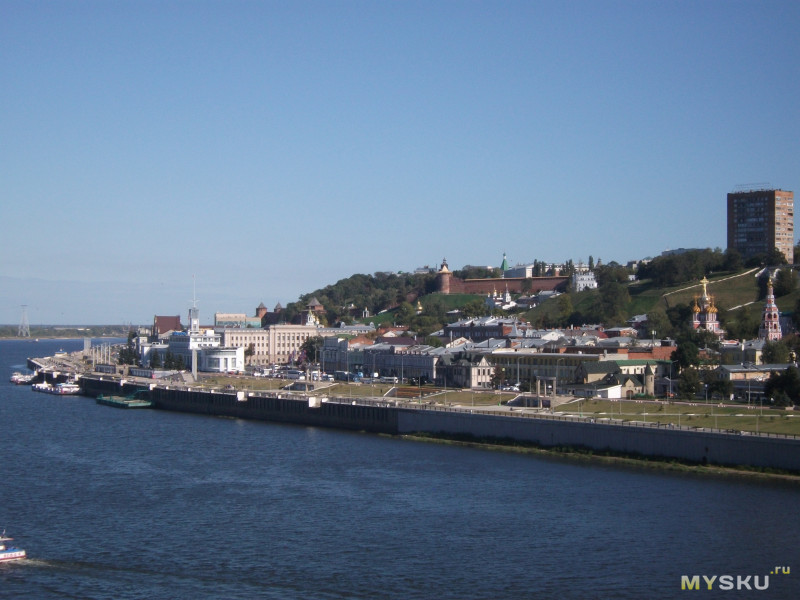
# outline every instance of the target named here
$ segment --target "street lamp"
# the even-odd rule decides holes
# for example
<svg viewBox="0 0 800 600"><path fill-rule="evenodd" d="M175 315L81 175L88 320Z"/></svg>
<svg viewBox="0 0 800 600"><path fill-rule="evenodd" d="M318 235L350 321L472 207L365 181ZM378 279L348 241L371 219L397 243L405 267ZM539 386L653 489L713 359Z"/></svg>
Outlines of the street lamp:
<svg viewBox="0 0 800 600"><path fill-rule="evenodd" d="M560 363L565 360L563 357L556 360L556 377L554 383L553 396L555 397L557 393L558 380L560 373Z"/></svg>
<svg viewBox="0 0 800 600"><path fill-rule="evenodd" d="M750 407L751 401L751 378L749 373L744 373L748 383L748 407ZM760 370L756 364L752 362L748 361L749 362L743 362L742 365L743 367L747 367L748 365L753 368L760 373Z"/></svg>
<svg viewBox="0 0 800 600"><path fill-rule="evenodd" d="M673 376L672 365L681 361L677 360L673 360L675 361L670 361L670 375L669 382L670 380L669 388L670 398L674 397L673 390Z"/></svg>

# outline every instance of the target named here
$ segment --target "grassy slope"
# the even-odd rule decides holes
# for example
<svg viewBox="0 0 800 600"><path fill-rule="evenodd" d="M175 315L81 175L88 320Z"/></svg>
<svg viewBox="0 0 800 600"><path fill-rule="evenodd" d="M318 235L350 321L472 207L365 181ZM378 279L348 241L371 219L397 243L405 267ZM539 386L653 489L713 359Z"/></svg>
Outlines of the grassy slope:
<svg viewBox="0 0 800 600"><path fill-rule="evenodd" d="M631 300L627 312L629 317L639 314L647 314L657 307L665 308L681 305L691 305L695 296L702 293L702 286L698 281L685 283L669 288L655 288L648 279L629 285ZM745 305L759 318L763 309L763 300L758 300L758 288L754 272L747 270L734 275L728 274L713 275L709 280L708 292L715 297L715 304L723 310ZM584 313L588 313L597 296L597 292L592 290L571 295L574 310ZM525 314L527 319L534 320L541 315L548 315L553 318L557 317L558 309L556 301L550 300ZM776 299L779 309L784 312L791 312L800 297L800 292L796 291L790 294Z"/></svg>

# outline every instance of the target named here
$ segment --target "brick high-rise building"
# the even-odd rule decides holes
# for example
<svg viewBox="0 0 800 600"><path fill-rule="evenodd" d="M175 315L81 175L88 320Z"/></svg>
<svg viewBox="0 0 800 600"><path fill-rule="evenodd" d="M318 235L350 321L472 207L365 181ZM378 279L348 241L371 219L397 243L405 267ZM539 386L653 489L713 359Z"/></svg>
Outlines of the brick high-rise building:
<svg viewBox="0 0 800 600"><path fill-rule="evenodd" d="M793 192L773 189L763 189L734 192L727 195L727 247L737 249L745 259L760 254L765 254L776 248L785 256L790 265L794 263L794 213Z"/></svg>

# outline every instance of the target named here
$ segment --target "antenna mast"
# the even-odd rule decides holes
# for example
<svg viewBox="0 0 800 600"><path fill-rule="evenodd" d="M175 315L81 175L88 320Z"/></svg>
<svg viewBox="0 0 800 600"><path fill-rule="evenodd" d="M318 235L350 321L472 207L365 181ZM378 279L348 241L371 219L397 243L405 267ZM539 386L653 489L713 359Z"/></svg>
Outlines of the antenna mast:
<svg viewBox="0 0 800 600"><path fill-rule="evenodd" d="M27 305L22 305L22 313L20 323L18 329L18 337L23 337L30 338L30 329L27 312Z"/></svg>

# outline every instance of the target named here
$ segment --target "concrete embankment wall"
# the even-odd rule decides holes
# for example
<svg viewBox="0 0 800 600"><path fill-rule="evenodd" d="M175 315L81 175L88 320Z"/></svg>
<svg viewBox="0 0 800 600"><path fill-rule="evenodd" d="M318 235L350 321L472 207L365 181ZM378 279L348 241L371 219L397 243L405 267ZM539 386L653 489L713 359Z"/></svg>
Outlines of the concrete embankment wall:
<svg viewBox="0 0 800 600"><path fill-rule="evenodd" d="M161 409L224 416L354 430L394 434L397 430L397 412L384 407L331 401L319 403L312 406L307 398L282 397L278 394L242 394L241 399L234 393L216 393L204 391L190 391L156 388L151 391L150 397L156 407Z"/></svg>
<svg viewBox="0 0 800 600"><path fill-rule="evenodd" d="M203 414L394 434L424 433L456 437L469 436L480 439L513 440L538 444L544 447L583 447L595 450L724 465L746 465L800 472L800 439L723 433L672 428L593 423L579 420L475 413L459 410L353 404L347 400L323 402L317 407L310 406L307 398L282 396L272 393L237 396L237 392L216 392L154 386L147 396L160 409ZM86 395L128 395L149 385L128 382L122 385L116 380L81 379Z"/></svg>
<svg viewBox="0 0 800 600"><path fill-rule="evenodd" d="M201 414L270 421L382 433L396 434L398 413L383 406L356 404L344 400L340 401L320 402L316 406L311 405L308 398L270 393L254 393L213 391L171 386L153 386L149 384L126 382L121 385L116 379L84 378L81 382L85 395L96 396L100 394L125 396L149 388L149 392L136 396L151 400L158 409Z"/></svg>
<svg viewBox="0 0 800 600"><path fill-rule="evenodd" d="M647 456L672 458L694 462L724 465L744 465L800 471L800 440L793 438L771 437L685 430L665 427L602 424L579 421L498 416L442 411L421 411L401 409L398 421L398 434L421 432L457 436L469 435L478 438L510 439L533 443L546 447L570 446L585 447L597 451L609 451Z"/></svg>

